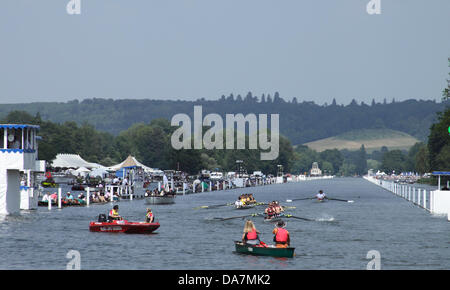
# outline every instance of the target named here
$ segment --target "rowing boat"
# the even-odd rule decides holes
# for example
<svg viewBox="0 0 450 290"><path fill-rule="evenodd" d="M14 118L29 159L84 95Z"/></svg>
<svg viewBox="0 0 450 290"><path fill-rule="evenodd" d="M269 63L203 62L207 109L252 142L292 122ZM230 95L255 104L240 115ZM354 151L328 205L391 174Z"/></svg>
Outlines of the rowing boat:
<svg viewBox="0 0 450 290"><path fill-rule="evenodd" d="M265 222L275 223L278 222L282 220L282 216L278 216L270 218L265 217L264 219L264 223Z"/></svg>
<svg viewBox="0 0 450 290"><path fill-rule="evenodd" d="M152 195L147 197L146 196L145 203L148 204L171 204L175 203L175 199L176 195L166 195L162 196L156 195Z"/></svg>
<svg viewBox="0 0 450 290"><path fill-rule="evenodd" d="M294 254L295 248L291 247L285 248L277 248L272 245L267 245L266 247L259 245L252 245L244 243L240 241L235 241L235 248L237 253L244 254L261 256L284 257L289 258L293 258Z"/></svg>
<svg viewBox="0 0 450 290"><path fill-rule="evenodd" d="M78 199L73 199L75 200L70 201L63 199L61 201L61 205L62 207L73 206L84 206L86 205L86 201ZM38 201L38 206L43 206L47 207L48 205L48 201ZM52 206L56 206L59 204L55 201L52 201Z"/></svg>
<svg viewBox="0 0 450 290"><path fill-rule="evenodd" d="M235 205L235 209L249 209L255 207L256 204L248 204L244 205Z"/></svg>
<svg viewBox="0 0 450 290"><path fill-rule="evenodd" d="M133 222L129 222L126 220L117 220L119 221L107 222L91 222L89 225L89 230L92 232L103 232L118 233L141 234L147 234L151 233L160 227L160 223Z"/></svg>

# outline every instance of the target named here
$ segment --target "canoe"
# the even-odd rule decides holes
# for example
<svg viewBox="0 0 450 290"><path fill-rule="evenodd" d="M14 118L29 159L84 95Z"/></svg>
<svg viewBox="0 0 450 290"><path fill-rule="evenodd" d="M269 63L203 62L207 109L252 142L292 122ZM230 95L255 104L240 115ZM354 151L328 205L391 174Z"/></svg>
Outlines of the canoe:
<svg viewBox="0 0 450 290"><path fill-rule="evenodd" d="M171 204L175 203L175 195L171 195L167 196L150 196L146 197L145 203L148 204Z"/></svg>
<svg viewBox="0 0 450 290"><path fill-rule="evenodd" d="M120 220L122 221L104 222L91 222L88 229L92 232L104 232L117 233L140 234L147 234L151 233L160 227L160 223L133 222L129 222L126 220Z"/></svg>
<svg viewBox="0 0 450 290"><path fill-rule="evenodd" d="M267 247L263 247L258 245L252 245L244 243L240 241L235 241L235 248L237 253L244 254L260 256L284 257L289 258L293 258L294 254L295 248L291 247L285 248L277 248L271 244Z"/></svg>

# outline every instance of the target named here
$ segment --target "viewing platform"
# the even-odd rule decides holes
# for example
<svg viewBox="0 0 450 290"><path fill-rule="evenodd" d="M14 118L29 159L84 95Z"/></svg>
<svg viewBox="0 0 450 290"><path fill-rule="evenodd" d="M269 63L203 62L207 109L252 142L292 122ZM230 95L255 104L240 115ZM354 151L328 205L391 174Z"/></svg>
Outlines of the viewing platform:
<svg viewBox="0 0 450 290"><path fill-rule="evenodd" d="M37 194L34 193L34 172L45 170L45 162L38 161L38 139L37 132L40 126L24 124L0 124L0 214L11 214L16 213L21 209L31 209L37 207Z"/></svg>

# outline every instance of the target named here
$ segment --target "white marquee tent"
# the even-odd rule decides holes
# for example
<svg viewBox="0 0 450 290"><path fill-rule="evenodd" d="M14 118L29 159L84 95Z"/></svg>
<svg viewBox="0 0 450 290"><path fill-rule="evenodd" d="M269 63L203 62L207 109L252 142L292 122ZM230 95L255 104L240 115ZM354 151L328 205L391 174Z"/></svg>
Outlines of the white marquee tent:
<svg viewBox="0 0 450 290"><path fill-rule="evenodd" d="M134 157L130 155L124 160L124 161L120 163L113 166L107 168L108 170L115 171L119 170L126 167L140 167L144 169L144 171L152 173L160 173L163 171L155 169L154 169L147 166L141 163Z"/></svg>
<svg viewBox="0 0 450 290"><path fill-rule="evenodd" d="M85 176L92 171L90 171L90 170L84 167L81 167L76 170L72 170L71 173L72 174L76 176L82 175L80 176Z"/></svg>
<svg viewBox="0 0 450 290"><path fill-rule="evenodd" d="M56 158L52 161L52 166L54 167L67 168L77 168L84 167L88 169L97 168L105 168L101 164L88 162L81 158L80 155L74 154L57 154Z"/></svg>

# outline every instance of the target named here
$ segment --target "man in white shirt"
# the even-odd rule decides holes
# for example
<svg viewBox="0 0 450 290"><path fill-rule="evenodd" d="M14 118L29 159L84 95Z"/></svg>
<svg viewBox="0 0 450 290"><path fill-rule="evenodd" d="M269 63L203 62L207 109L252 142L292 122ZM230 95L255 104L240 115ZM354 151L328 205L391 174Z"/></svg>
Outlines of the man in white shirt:
<svg viewBox="0 0 450 290"><path fill-rule="evenodd" d="M321 190L319 190L319 192L316 196L316 198L320 201L321 201L327 198L327 197L323 191Z"/></svg>

